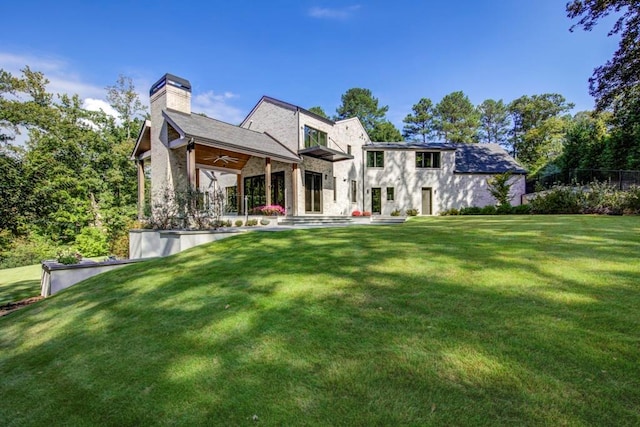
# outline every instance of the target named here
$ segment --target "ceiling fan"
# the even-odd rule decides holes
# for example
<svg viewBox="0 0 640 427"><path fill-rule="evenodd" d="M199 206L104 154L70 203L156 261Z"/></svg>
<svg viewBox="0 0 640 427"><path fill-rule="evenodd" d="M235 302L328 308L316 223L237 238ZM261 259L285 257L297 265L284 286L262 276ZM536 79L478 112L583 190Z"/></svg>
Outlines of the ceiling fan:
<svg viewBox="0 0 640 427"><path fill-rule="evenodd" d="M214 165L218 162L225 163L223 164L227 165L230 163L234 164L238 162L239 160L238 158L226 155L219 155L215 157L205 157L205 160L211 160Z"/></svg>

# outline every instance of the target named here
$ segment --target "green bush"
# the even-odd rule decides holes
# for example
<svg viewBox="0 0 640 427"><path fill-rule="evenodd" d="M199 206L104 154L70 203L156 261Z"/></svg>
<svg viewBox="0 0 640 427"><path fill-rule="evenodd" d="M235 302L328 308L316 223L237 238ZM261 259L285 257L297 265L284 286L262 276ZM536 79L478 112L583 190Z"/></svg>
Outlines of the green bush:
<svg viewBox="0 0 640 427"><path fill-rule="evenodd" d="M554 187L538 195L530 200L531 213L538 214L577 214L583 212L583 194L581 190L573 187L565 186L554 186Z"/></svg>
<svg viewBox="0 0 640 427"><path fill-rule="evenodd" d="M499 208L495 208L497 207L493 205L489 205L485 206L480 209L480 214L483 215L495 215L498 213L500 213Z"/></svg>
<svg viewBox="0 0 640 427"><path fill-rule="evenodd" d="M390 215L395 217L400 216L401 213L400 210L396 209L394 209L391 213Z"/></svg>
<svg viewBox="0 0 640 427"><path fill-rule="evenodd" d="M450 208L452 209L448 209L445 211L440 212L440 215L443 216L456 215L460 215L460 211L459 210L455 208Z"/></svg>
<svg viewBox="0 0 640 427"><path fill-rule="evenodd" d="M417 209L416 209L411 208L406 210L406 215L409 216L417 216L418 212Z"/></svg>
<svg viewBox="0 0 640 427"><path fill-rule="evenodd" d="M109 252L109 247L106 234L99 229L94 227L84 227L75 239L75 245L80 252L89 257L93 257L107 255Z"/></svg>
<svg viewBox="0 0 640 427"><path fill-rule="evenodd" d="M35 233L30 233L29 235L15 239L9 244L6 249L0 252L0 268L12 268L40 263L42 260L54 258L60 248L49 240Z"/></svg>
<svg viewBox="0 0 640 427"><path fill-rule="evenodd" d="M261 225L265 226L270 224L270 221L266 219L261 219L260 222Z"/></svg>
<svg viewBox="0 0 640 427"><path fill-rule="evenodd" d="M70 265L79 263L82 259L82 255L78 252L71 249L66 249L59 252L57 256L56 261L61 264Z"/></svg>
<svg viewBox="0 0 640 427"><path fill-rule="evenodd" d="M623 213L628 214L640 214L640 186L632 186L627 191L624 205L624 209Z"/></svg>
<svg viewBox="0 0 640 427"><path fill-rule="evenodd" d="M250 219L246 221L245 225L248 226L257 226L258 224L258 220L254 218L255 219Z"/></svg>
<svg viewBox="0 0 640 427"><path fill-rule="evenodd" d="M238 227L242 226L243 224L243 220L239 219L235 221L235 226Z"/></svg>
<svg viewBox="0 0 640 427"><path fill-rule="evenodd" d="M498 205L500 206L495 207L495 212L499 215L508 215L513 213L513 208L510 203L506 203L502 204Z"/></svg>
<svg viewBox="0 0 640 427"><path fill-rule="evenodd" d="M460 209L459 214L462 215L478 215L482 214L482 210L480 207L474 206L470 206L472 207L464 207Z"/></svg>
<svg viewBox="0 0 640 427"><path fill-rule="evenodd" d="M531 213L531 207L527 204L521 204L523 205L514 206L512 209L512 213L518 215L526 215Z"/></svg>

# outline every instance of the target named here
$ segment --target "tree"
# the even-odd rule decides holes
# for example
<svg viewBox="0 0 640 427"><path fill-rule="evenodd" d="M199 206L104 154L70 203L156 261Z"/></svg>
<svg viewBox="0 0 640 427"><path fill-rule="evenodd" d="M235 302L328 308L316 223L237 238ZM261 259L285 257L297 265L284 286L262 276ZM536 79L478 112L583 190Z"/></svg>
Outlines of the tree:
<svg viewBox="0 0 640 427"><path fill-rule="evenodd" d="M624 102L635 98L640 86L640 3L636 0L574 0L566 4L567 17L580 20L569 29L573 31L577 26L589 32L602 19L613 13L620 15L607 36L620 34L621 38L618 48L610 60L595 69L592 76L589 80L589 93L596 98L596 108L601 111L620 102Z"/></svg>
<svg viewBox="0 0 640 427"><path fill-rule="evenodd" d="M121 121L126 132L126 139L131 138L131 130L138 127L134 125L134 120L143 116L146 112L146 108L140 100L134 86L131 78L120 74L114 86L106 86L107 94L107 99L112 107L118 112Z"/></svg>
<svg viewBox="0 0 640 427"><path fill-rule="evenodd" d="M421 140L424 144L434 131L434 109L432 101L428 98L421 98L417 104L412 107L413 114L408 114L403 121L405 125L403 129L403 136L407 139L414 139Z"/></svg>
<svg viewBox="0 0 640 427"><path fill-rule="evenodd" d="M309 111L324 118L329 118L325 111L324 111L322 107L318 106L315 106L308 109L308 111Z"/></svg>
<svg viewBox="0 0 640 427"><path fill-rule="evenodd" d="M461 143L470 143L475 142L475 137L479 124L479 116L477 110L466 95L461 91L457 91L444 96L440 102L436 105L434 114L435 128L439 136L448 142Z"/></svg>
<svg viewBox="0 0 640 427"><path fill-rule="evenodd" d="M376 142L398 142L403 140L402 135L398 129L389 121L384 121L376 124L373 130L369 134L371 141Z"/></svg>
<svg viewBox="0 0 640 427"><path fill-rule="evenodd" d="M488 143L505 144L509 126L509 116L507 107L502 100L487 99L477 108L480 115L480 126L478 134L480 142Z"/></svg>
<svg viewBox="0 0 640 427"><path fill-rule="evenodd" d="M513 174L510 172L505 172L505 173L493 175L492 177L487 179L487 187L489 192L494 198L498 204L498 207L510 207L510 192L511 188L514 183L511 179Z"/></svg>
<svg viewBox="0 0 640 427"><path fill-rule="evenodd" d="M575 114L568 125L564 138L564 143L563 152L558 161L558 165L562 172L567 173L576 169L599 169L604 167L604 156L610 135L607 123L611 120L610 114L585 111Z"/></svg>
<svg viewBox="0 0 640 427"><path fill-rule="evenodd" d="M562 137L568 122L568 118L560 118L561 114L570 110L574 104L570 103L560 94L541 94L543 95L523 96L511 102L507 107L512 120L511 139L511 154L531 172L536 172L548 161L553 159L560 154Z"/></svg>
<svg viewBox="0 0 640 427"><path fill-rule="evenodd" d="M379 107L377 98L373 97L372 93L369 89L359 88L351 88L341 97L342 103L336 110L337 114L334 118L336 120L358 117L368 134L374 130L375 126L385 121L385 116L388 110L388 106Z"/></svg>

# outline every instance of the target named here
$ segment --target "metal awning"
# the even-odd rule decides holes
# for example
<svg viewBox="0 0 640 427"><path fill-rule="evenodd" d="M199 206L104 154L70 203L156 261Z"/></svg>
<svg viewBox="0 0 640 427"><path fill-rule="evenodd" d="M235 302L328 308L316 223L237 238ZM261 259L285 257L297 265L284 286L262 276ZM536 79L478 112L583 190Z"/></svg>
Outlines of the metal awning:
<svg viewBox="0 0 640 427"><path fill-rule="evenodd" d="M339 151L331 149L325 146L319 145L315 145L315 146L303 149L298 151L298 154L316 158L332 162L354 159L352 155Z"/></svg>

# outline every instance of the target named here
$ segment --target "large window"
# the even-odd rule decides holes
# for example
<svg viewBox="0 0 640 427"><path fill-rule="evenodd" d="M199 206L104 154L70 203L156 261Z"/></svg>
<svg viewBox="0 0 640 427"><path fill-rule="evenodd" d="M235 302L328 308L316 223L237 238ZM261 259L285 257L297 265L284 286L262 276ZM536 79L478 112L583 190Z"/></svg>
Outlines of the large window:
<svg viewBox="0 0 640 427"><path fill-rule="evenodd" d="M440 152L416 152L416 168L440 168Z"/></svg>
<svg viewBox="0 0 640 427"><path fill-rule="evenodd" d="M368 151L367 154L367 167L381 168L384 167L384 152L382 151Z"/></svg>
<svg viewBox="0 0 640 427"><path fill-rule="evenodd" d="M226 187L226 206L225 208L226 212L237 212L237 186L232 186L230 187Z"/></svg>
<svg viewBox="0 0 640 427"><path fill-rule="evenodd" d="M247 177L244 180L244 190L247 200L248 209L250 210L256 207L266 205L265 179L265 175L257 175L259 176ZM284 172L276 172L271 174L271 201L272 205L278 205L285 208L285 202L284 195L285 191L284 180Z"/></svg>
<svg viewBox="0 0 640 427"><path fill-rule="evenodd" d="M315 146L321 145L322 146L327 146L327 133L310 127L305 125L304 130L305 148L309 148Z"/></svg>
<svg viewBox="0 0 640 427"><path fill-rule="evenodd" d="M305 211L309 213L322 213L322 174L320 173L305 171Z"/></svg>
<svg viewBox="0 0 640 427"><path fill-rule="evenodd" d="M387 196L387 201L394 201L394 187L388 187L386 188Z"/></svg>

